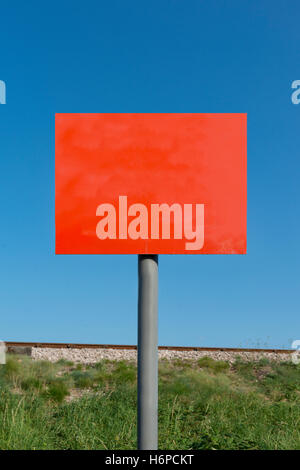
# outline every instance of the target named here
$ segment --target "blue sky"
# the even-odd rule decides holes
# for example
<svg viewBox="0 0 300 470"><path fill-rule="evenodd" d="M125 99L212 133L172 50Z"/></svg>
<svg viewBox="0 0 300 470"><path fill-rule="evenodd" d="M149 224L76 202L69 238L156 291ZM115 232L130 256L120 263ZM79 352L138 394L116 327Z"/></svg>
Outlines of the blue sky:
<svg viewBox="0 0 300 470"><path fill-rule="evenodd" d="M6 340L137 344L137 256L54 256L54 117L56 112L248 112L248 252L246 256L230 255L160 256L159 343L168 345L289 347L292 340L300 338L299 291L299 192L300 106L291 103L291 83L300 78L300 55L299 2L239 0L195 0L107 1L7 2L1 5L0 42L1 46L0 77L7 85L7 105L0 105L0 191L1 211L0 254L0 338Z"/></svg>

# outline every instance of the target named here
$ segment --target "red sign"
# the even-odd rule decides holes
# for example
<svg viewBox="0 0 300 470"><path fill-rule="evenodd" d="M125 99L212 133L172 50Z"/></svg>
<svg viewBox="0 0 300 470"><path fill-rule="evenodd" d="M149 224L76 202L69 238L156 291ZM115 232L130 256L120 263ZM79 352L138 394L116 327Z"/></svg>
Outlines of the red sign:
<svg viewBox="0 0 300 470"><path fill-rule="evenodd" d="M246 154L246 114L140 113L103 114L56 114L56 254L246 254L246 185L247 181Z"/></svg>

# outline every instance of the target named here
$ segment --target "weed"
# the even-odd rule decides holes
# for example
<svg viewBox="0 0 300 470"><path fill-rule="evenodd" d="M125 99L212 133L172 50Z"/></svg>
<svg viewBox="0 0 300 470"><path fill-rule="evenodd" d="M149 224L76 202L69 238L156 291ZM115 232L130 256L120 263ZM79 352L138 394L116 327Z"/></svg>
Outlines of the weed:
<svg viewBox="0 0 300 470"><path fill-rule="evenodd" d="M65 382L59 379L55 380L57 381L54 381L48 386L47 395L49 398L58 403L61 403L68 394L69 396L69 391L67 386Z"/></svg>
<svg viewBox="0 0 300 470"><path fill-rule="evenodd" d="M198 365L199 367L209 369L217 373L220 372L227 370L230 368L229 363L224 361L218 360L214 360L213 358L206 356L204 356L198 360Z"/></svg>
<svg viewBox="0 0 300 470"><path fill-rule="evenodd" d="M70 367L74 365L75 364L71 361L64 358L62 358L60 359L55 363L61 366L65 366Z"/></svg>
<svg viewBox="0 0 300 470"><path fill-rule="evenodd" d="M169 361L159 361L159 449L300 449L300 368L292 363L258 362L244 362L239 358L230 369L229 364L202 357L199 362ZM65 363L52 363L45 361L35 361L27 357L13 357L8 355L8 364L0 368L0 449L134 449L136 445L136 410L137 404L136 381L136 364L124 361L102 361L98 364L71 366ZM70 390L73 400L66 400Z"/></svg>

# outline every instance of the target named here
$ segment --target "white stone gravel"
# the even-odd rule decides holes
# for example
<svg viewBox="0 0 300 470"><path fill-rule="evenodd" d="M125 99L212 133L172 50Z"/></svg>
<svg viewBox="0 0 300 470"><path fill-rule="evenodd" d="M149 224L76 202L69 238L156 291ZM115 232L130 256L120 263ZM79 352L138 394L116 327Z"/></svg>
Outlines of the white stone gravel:
<svg viewBox="0 0 300 470"><path fill-rule="evenodd" d="M91 364L99 362L103 359L116 360L122 360L137 361L137 350L107 349L93 349L85 348L81 349L73 348L43 348L33 347L31 355L34 360L47 360L53 362L63 359L77 363L82 363ZM278 362L287 361L291 361L291 354L267 352L239 352L217 351L185 351L159 350L159 358L169 360L179 359L184 360L197 360L202 357L207 356L217 360L223 360L233 364L238 356L244 361L258 361L263 358Z"/></svg>

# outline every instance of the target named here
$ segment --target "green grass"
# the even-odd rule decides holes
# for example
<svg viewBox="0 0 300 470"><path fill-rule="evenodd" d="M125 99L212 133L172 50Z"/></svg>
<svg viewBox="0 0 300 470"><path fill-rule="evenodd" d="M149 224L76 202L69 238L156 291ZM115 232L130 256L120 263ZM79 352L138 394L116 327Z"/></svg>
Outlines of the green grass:
<svg viewBox="0 0 300 470"><path fill-rule="evenodd" d="M52 400L59 403L63 402L64 398L69 395L69 390L67 384L61 379L56 379L58 380L53 380L49 385L46 394L47 397Z"/></svg>
<svg viewBox="0 0 300 470"><path fill-rule="evenodd" d="M203 368L210 369L211 369L216 372L220 372L230 368L229 363L221 360L218 361L206 356L198 360L198 365Z"/></svg>
<svg viewBox="0 0 300 470"><path fill-rule="evenodd" d="M300 449L300 367L290 363L274 363L264 360L258 363L246 363L238 359L234 365L204 357L197 362L181 361L161 361L159 367L159 449L186 449L191 450L220 449ZM93 366L77 365L67 361L59 361L54 364L44 361L34 361L24 356L8 356L7 365L0 365L0 449L136 449L136 366L128 362L101 361Z"/></svg>

